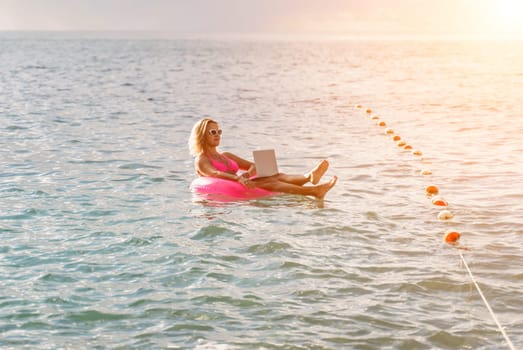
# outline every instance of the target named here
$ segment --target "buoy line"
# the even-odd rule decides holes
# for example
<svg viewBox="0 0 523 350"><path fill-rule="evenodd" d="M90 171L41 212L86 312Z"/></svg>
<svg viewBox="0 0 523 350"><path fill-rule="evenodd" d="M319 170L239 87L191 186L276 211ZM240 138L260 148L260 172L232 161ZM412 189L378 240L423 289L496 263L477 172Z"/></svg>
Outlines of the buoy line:
<svg viewBox="0 0 523 350"><path fill-rule="evenodd" d="M462 253L458 252L471 279L482 299L493 319L509 346L511 350L516 350L513 344L496 316L487 300L482 292L482 291L475 279Z"/></svg>
<svg viewBox="0 0 523 350"><path fill-rule="evenodd" d="M491 316L507 343L511 350L516 350L513 344L498 319L478 284L461 251L459 251L459 255L471 279ZM431 185L426 188L426 195L430 198L433 205L447 207L448 203L443 198L436 196L440 193L438 187L434 185ZM448 230L444 236L444 240L447 244L455 246L458 249L468 250L468 248L458 246L458 240L462 237L460 233L454 230ZM408 150L412 150L412 146L410 145L398 135L397 136L392 128L387 128L385 132L386 135L392 136L392 139L398 147ZM454 216L450 211L444 210L438 214L438 219L443 220L449 220ZM388 125L385 121L379 120L382 118L378 115L372 115L371 118L375 123L375 125L382 127L387 127ZM420 175L432 175L432 171L428 169L420 170ZM416 156L421 156L423 152L416 150L411 153ZM368 108L364 111L369 116L373 113L372 109ZM354 108L361 110L363 109L363 105L357 104Z"/></svg>

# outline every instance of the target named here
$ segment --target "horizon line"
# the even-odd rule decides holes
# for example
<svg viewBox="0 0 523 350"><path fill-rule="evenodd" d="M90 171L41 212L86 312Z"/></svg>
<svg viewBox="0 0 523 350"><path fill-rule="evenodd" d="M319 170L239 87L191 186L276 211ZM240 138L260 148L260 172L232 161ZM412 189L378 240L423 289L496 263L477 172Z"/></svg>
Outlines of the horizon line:
<svg viewBox="0 0 523 350"><path fill-rule="evenodd" d="M273 40L277 39L284 40L324 40L341 41L345 40L349 41L368 40L406 40L425 40L466 41L523 41L523 36L510 35L464 34L377 34L344 34L322 33L293 33L271 32L181 32L165 30L139 30L135 29L123 30L81 29L76 30L66 29L0 29L0 33L41 34L98 34L121 35L146 35L147 37L142 39L155 39L154 35L161 35L160 39L176 38L197 39L264 39Z"/></svg>

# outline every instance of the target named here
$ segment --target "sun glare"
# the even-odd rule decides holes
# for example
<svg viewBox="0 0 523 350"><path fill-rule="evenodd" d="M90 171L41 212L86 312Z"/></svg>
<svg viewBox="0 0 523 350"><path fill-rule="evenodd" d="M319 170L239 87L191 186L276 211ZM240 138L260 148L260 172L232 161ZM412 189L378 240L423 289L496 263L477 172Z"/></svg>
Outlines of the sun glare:
<svg viewBox="0 0 523 350"><path fill-rule="evenodd" d="M493 0L490 4L489 15L495 30L501 31L506 34L514 34L523 32L523 0Z"/></svg>

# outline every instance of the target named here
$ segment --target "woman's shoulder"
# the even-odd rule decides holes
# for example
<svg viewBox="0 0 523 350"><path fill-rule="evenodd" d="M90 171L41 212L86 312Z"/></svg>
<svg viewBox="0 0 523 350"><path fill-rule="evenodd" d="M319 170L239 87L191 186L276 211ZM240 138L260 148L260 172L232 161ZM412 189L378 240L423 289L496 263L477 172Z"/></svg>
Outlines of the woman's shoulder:
<svg viewBox="0 0 523 350"><path fill-rule="evenodd" d="M230 158L234 159L239 158L236 155L230 152L223 152L220 154L226 157L232 159Z"/></svg>
<svg viewBox="0 0 523 350"><path fill-rule="evenodd" d="M198 155L194 158L195 163L200 164L198 163L209 161L210 159L206 154L202 153Z"/></svg>

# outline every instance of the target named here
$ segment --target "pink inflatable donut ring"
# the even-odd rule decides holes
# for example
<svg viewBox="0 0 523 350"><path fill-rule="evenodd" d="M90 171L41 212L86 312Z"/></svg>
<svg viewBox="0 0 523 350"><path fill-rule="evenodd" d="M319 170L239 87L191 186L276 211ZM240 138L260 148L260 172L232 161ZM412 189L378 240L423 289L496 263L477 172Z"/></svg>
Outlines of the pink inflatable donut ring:
<svg viewBox="0 0 523 350"><path fill-rule="evenodd" d="M215 199L244 199L246 200L266 197L278 194L278 193L269 191L261 188L254 188L250 189L238 182L219 178L209 177L198 177L192 181L190 188L192 192Z"/></svg>

